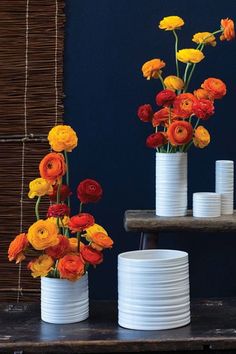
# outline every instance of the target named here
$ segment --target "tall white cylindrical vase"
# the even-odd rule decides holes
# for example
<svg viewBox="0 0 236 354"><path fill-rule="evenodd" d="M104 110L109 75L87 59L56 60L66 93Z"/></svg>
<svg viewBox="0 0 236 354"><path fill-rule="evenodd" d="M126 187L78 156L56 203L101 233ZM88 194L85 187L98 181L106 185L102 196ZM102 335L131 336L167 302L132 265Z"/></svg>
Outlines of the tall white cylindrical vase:
<svg viewBox="0 0 236 354"><path fill-rule="evenodd" d="M41 316L42 320L49 323L60 324L65 324L79 322L84 320L88 318L89 314L89 302L88 281L88 277L87 272L82 278L76 281L70 281L65 279L61 279L42 277L41 280Z"/></svg>
<svg viewBox="0 0 236 354"><path fill-rule="evenodd" d="M188 191L187 182L187 153L156 153L156 215L161 216L169 217L184 216L187 214L187 189Z"/></svg>

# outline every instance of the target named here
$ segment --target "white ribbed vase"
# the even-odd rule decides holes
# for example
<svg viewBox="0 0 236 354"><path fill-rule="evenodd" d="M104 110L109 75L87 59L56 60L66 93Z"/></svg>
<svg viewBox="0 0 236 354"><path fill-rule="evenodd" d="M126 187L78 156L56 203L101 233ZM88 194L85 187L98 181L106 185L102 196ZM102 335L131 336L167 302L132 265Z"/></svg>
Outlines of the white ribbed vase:
<svg viewBox="0 0 236 354"><path fill-rule="evenodd" d="M185 216L187 212L187 153L156 153L156 215L161 216L171 217L180 216Z"/></svg>
<svg viewBox="0 0 236 354"><path fill-rule="evenodd" d="M42 277L41 280L41 317L43 321L56 324L65 324L79 322L84 320L88 318L89 314L89 302L88 281L88 277L87 272L82 278L76 281L70 281L65 279L61 279Z"/></svg>

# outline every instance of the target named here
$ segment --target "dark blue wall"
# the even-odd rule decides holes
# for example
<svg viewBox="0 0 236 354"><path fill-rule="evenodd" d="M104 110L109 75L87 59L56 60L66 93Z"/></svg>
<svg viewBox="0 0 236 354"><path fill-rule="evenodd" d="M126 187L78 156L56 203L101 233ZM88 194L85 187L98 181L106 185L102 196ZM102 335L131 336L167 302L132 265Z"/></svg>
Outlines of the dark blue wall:
<svg viewBox="0 0 236 354"><path fill-rule="evenodd" d="M153 131L151 127L140 122L136 116L137 107L142 103L153 102L156 93L160 88L159 82L154 80L150 82L143 79L140 69L143 63L151 58L160 57L168 63L164 74L174 74L173 39L171 34L157 29L157 24L164 16L179 15L185 19L186 24L180 34L180 48L191 47L191 35L199 31L211 31L218 28L221 18L230 17L236 19L236 0L229 0L223 4L214 0L187 1L141 0L66 0L66 12L67 16L65 56L65 121L73 126L79 134L79 148L71 156L72 183L75 187L83 178L96 178L104 187L104 198L99 204L86 208L94 214L98 223L104 226L115 241L115 247L110 251L106 251L104 263L90 272L90 292L92 298L109 298L116 297L117 287L116 270L118 253L138 248L138 235L124 232L123 217L125 209L154 209L155 190L154 183L154 152L145 147L146 136ZM214 163L216 159L235 159L235 145L236 115L235 111L236 89L236 42L217 44L216 48L206 48L207 59L198 66L194 79L192 89L197 88L204 79L211 76L220 78L226 82L228 87L228 94L223 100L216 103L216 114L205 124L212 134L212 143L204 150L192 149L189 155L189 198L196 191L214 191ZM159 247L187 250L190 255L192 296L227 296L236 295L236 235L228 234L162 234ZM74 198L74 213L77 209L77 202Z"/></svg>

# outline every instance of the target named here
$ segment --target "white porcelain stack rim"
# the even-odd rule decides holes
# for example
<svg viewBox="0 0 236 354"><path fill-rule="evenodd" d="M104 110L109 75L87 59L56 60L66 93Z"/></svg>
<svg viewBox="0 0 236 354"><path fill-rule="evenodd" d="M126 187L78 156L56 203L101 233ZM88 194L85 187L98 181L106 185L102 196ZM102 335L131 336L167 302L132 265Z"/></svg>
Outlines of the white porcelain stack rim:
<svg viewBox="0 0 236 354"><path fill-rule="evenodd" d="M118 256L118 321L120 326L131 329L144 330L159 330L175 328L187 325L190 321L189 271L188 256L186 252L175 250L155 249L153 250L148 250L132 251L123 253Z"/></svg>
<svg viewBox="0 0 236 354"><path fill-rule="evenodd" d="M228 215L233 214L234 206L234 161L228 160L217 160L215 166L215 189L217 193L221 194L221 214L224 215Z"/></svg>

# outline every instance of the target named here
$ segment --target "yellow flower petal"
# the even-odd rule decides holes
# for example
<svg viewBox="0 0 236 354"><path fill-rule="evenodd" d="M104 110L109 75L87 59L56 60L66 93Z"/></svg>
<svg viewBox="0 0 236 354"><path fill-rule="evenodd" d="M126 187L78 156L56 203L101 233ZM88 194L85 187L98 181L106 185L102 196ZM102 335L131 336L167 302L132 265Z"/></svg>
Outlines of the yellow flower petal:
<svg viewBox="0 0 236 354"><path fill-rule="evenodd" d="M185 63L191 63L195 64L198 63L203 60L205 56L204 55L200 50L196 49L182 49L177 52L177 59L182 62Z"/></svg>
<svg viewBox="0 0 236 354"><path fill-rule="evenodd" d="M181 17L177 16L167 16L169 17L165 17L160 21L159 26L159 28L168 31L178 29L179 29L184 25L184 21Z"/></svg>

